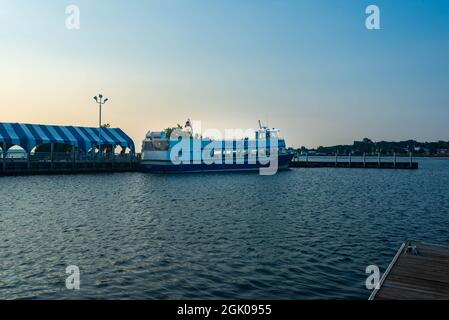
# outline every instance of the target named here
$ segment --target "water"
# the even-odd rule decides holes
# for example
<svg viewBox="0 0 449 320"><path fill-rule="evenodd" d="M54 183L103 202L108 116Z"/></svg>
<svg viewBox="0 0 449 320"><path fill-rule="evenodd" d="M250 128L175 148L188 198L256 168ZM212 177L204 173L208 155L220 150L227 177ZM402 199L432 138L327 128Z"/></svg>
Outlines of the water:
<svg viewBox="0 0 449 320"><path fill-rule="evenodd" d="M366 299L370 293L365 287L365 267L374 263L384 271L402 242L409 239L445 244L449 244L449 160L421 159L418 171L345 169L295 169L270 177L244 173L234 174L146 175L138 173L103 175L0 177L0 299L67 299L82 298L129 299L269 298L278 299ZM76 264L81 270L81 291L71 291L65 288L65 267Z"/></svg>

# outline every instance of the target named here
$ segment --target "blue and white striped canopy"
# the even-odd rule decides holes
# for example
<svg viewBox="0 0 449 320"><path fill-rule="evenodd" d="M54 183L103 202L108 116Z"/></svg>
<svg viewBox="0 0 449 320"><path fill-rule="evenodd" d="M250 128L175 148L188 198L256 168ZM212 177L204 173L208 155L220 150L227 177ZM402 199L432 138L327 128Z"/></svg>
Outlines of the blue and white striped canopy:
<svg viewBox="0 0 449 320"><path fill-rule="evenodd" d="M98 145L99 137L99 128L94 128L67 126L55 126L11 123L0 123L0 147L2 147L4 141L7 144L7 148L17 145L29 152L36 146L49 143L61 143L75 146L85 151L89 151L92 147ZM101 128L101 144L126 147L134 151L135 149L134 143L131 138L124 133L120 128Z"/></svg>

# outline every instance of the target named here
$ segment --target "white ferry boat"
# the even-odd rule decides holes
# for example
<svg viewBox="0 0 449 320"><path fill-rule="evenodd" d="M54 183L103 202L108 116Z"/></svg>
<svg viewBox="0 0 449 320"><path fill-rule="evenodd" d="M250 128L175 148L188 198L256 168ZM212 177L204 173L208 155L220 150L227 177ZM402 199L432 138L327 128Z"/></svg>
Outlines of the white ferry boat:
<svg viewBox="0 0 449 320"><path fill-rule="evenodd" d="M285 140L278 135L281 130L264 126L259 123L259 129L255 131L255 139L248 138L228 140L216 140L194 136L191 130L190 120L188 120L184 129L178 126L177 130L169 129L164 131L148 132L142 144L141 163L141 171L153 173L178 173L197 172L242 171L267 170L273 167L275 171L288 169L290 163L293 157L293 153L289 152L286 147ZM190 130L186 130L189 126Z"/></svg>

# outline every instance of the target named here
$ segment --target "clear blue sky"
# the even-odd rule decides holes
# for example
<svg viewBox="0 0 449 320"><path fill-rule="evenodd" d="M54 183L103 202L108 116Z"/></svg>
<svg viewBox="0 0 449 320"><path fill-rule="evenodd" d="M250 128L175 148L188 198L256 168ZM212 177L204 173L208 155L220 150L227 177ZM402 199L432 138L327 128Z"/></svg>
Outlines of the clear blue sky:
<svg viewBox="0 0 449 320"><path fill-rule="evenodd" d="M105 121L124 129L139 143L148 129L156 130L185 121L187 117L203 121L203 126L221 129L256 127L258 119L281 128L289 145L310 147L344 143L363 138L395 140L413 138L424 140L449 139L449 1L399 0L392 1L320 0L236 0L122 1L114 0L52 1L0 0L0 121L60 124L97 125L97 110L91 97L101 91L112 99L105 110ZM81 11L81 30L70 31L65 28L65 7L70 4L78 5ZM366 30L365 25L365 7L370 4L379 5L381 12L381 30Z"/></svg>

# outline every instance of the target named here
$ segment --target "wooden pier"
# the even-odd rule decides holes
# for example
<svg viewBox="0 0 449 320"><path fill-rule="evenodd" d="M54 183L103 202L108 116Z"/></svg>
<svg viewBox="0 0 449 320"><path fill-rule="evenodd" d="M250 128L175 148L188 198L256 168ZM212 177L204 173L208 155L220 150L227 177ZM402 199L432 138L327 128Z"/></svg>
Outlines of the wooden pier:
<svg viewBox="0 0 449 320"><path fill-rule="evenodd" d="M138 157L132 155L128 155L125 157L120 157L118 156L112 159L61 159L57 160L41 159L4 159L0 167L0 176L32 175L63 174L93 173L120 172L127 172L138 171L140 162Z"/></svg>
<svg viewBox="0 0 449 320"><path fill-rule="evenodd" d="M380 281L379 288L373 291L370 300L449 300L449 247L412 241L408 241L402 245Z"/></svg>
<svg viewBox="0 0 449 320"><path fill-rule="evenodd" d="M296 168L348 168L371 169L404 169L415 170L419 167L417 162L414 162L412 156L408 157L398 157L394 156L392 159L388 158L382 158L381 156L373 157L368 157L364 156L354 160L351 156L341 157L336 156L334 157L311 157L307 156L303 157L294 157L289 167Z"/></svg>

